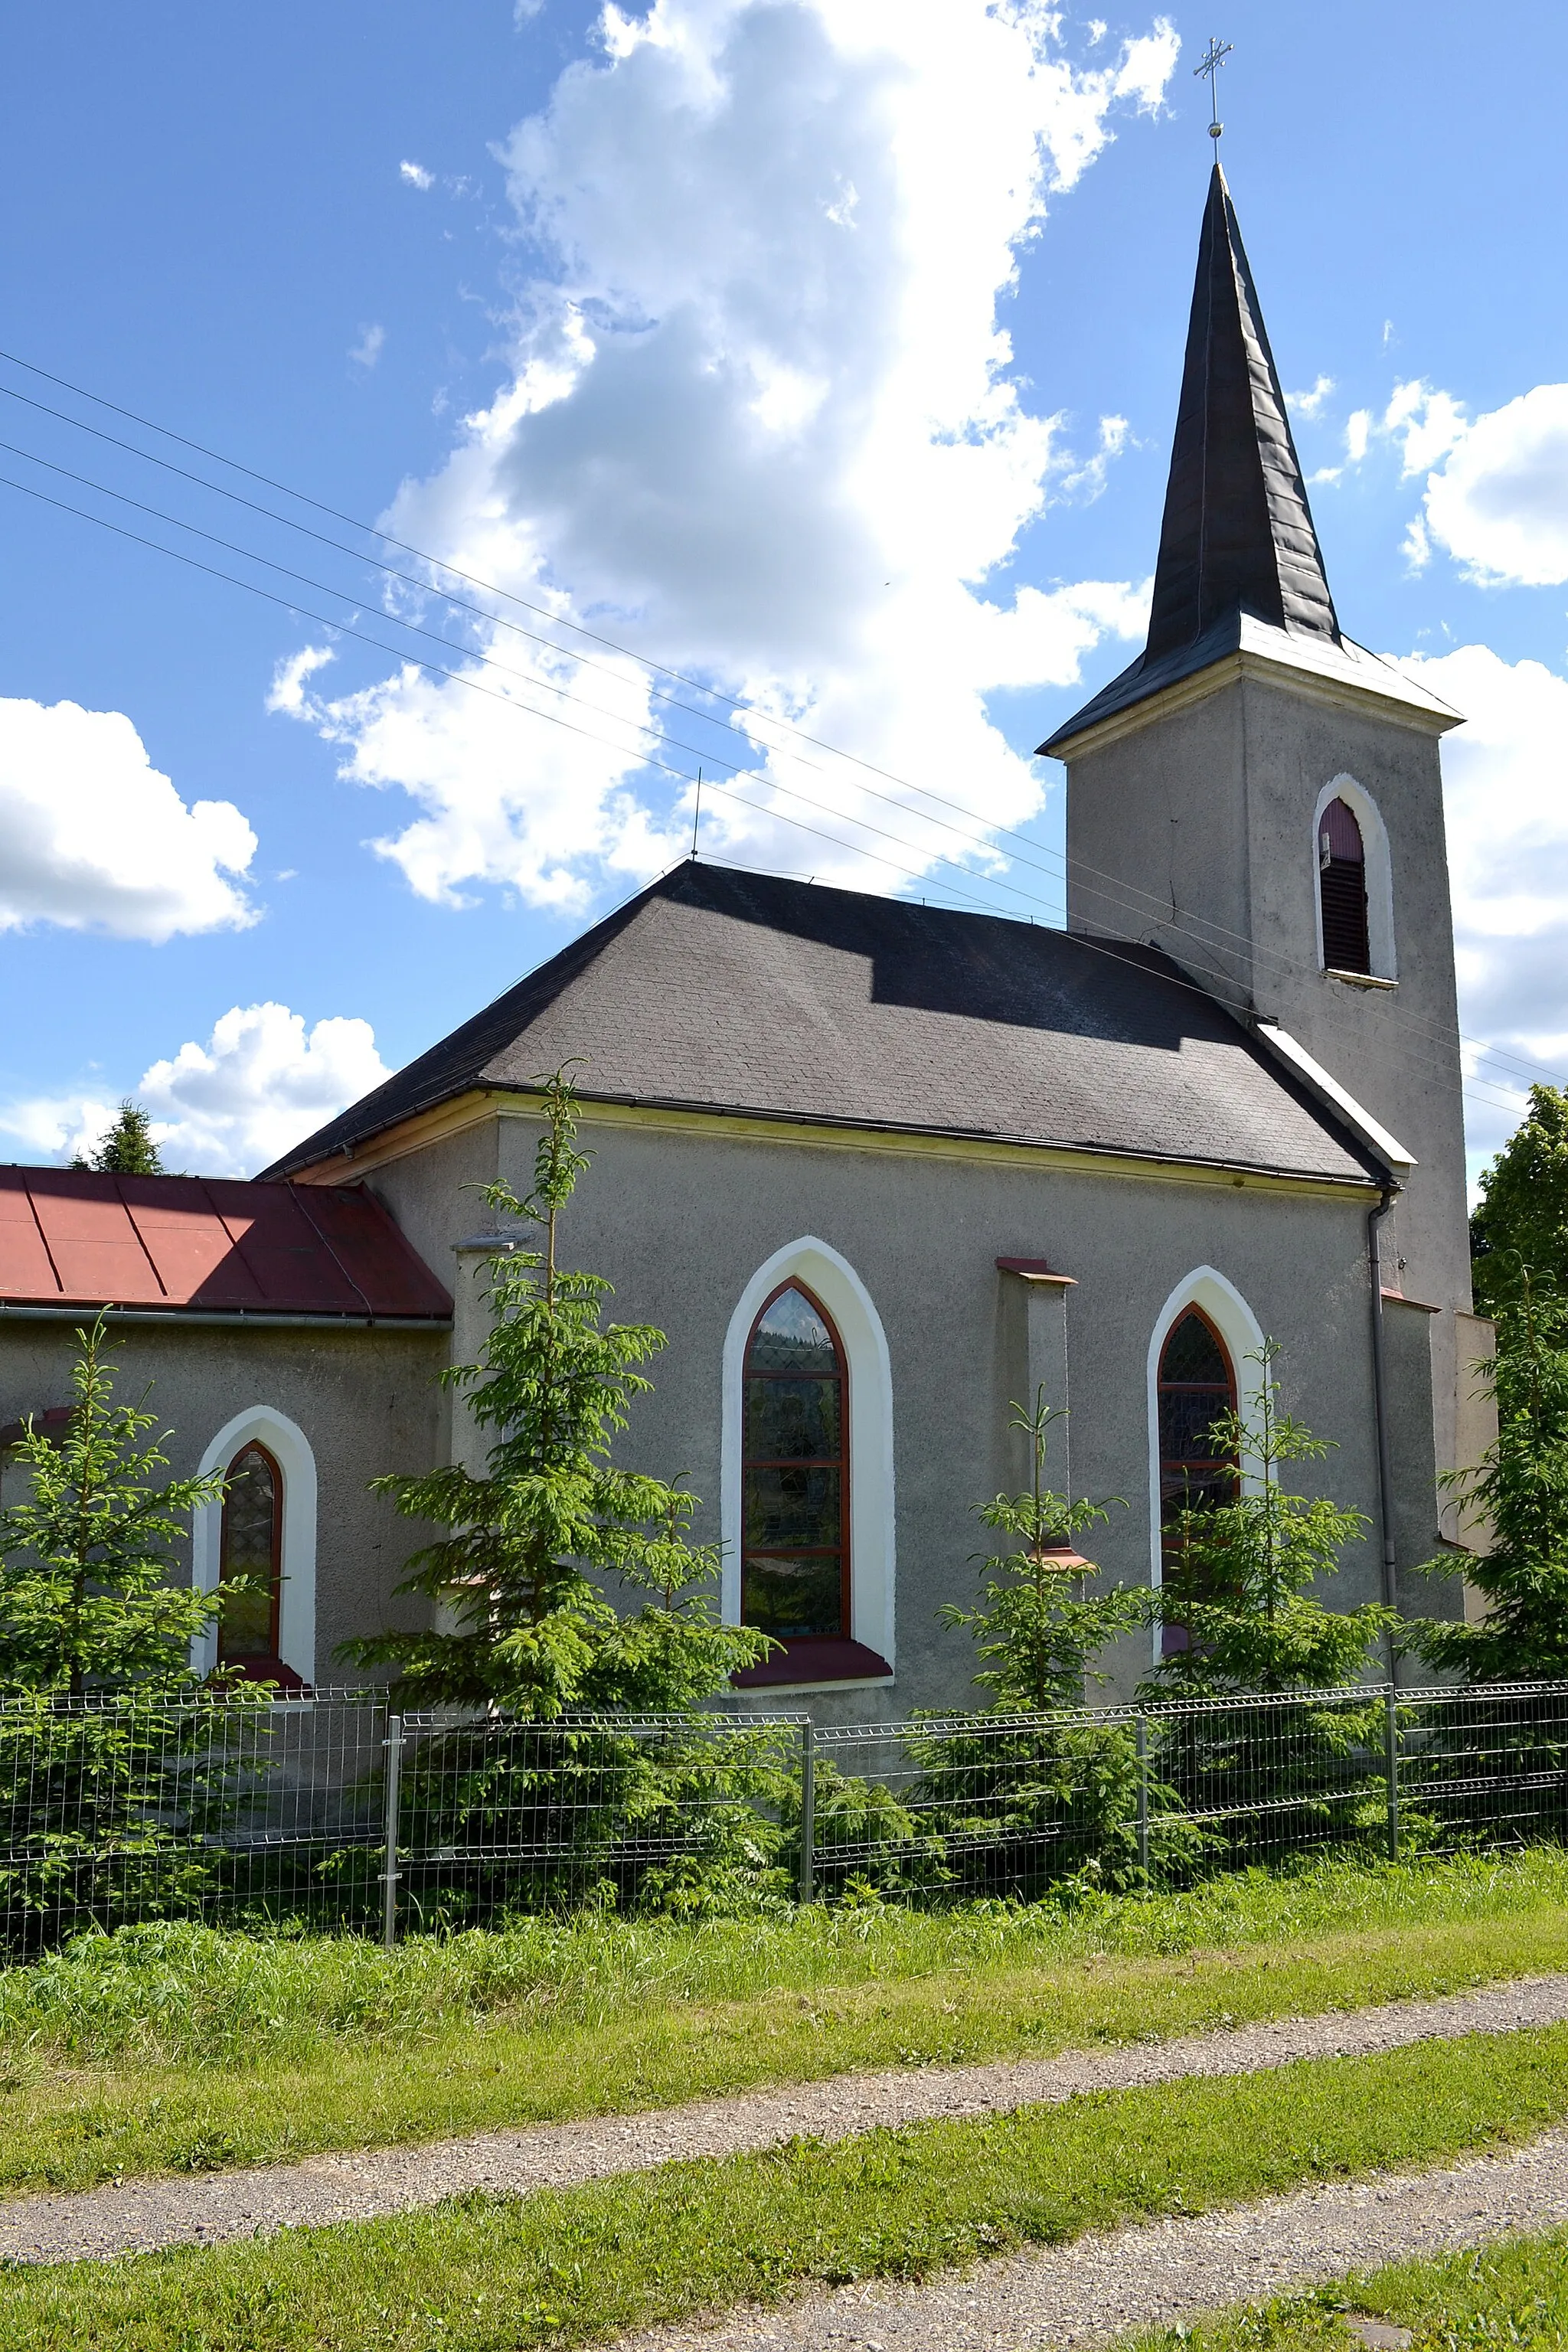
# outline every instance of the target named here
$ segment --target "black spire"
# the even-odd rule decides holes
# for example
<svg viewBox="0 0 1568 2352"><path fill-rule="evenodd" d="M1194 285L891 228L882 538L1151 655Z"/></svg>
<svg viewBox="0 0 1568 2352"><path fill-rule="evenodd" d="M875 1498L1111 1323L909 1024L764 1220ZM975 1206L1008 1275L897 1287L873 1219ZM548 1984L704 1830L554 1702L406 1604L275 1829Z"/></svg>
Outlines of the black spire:
<svg viewBox="0 0 1568 2352"><path fill-rule="evenodd" d="M1333 662L1344 650L1275 365L1229 192L1216 159L1204 217L1146 648L1132 664L1038 748L1052 754L1088 727L1237 651L1246 620L1283 633L1302 649L1294 658Z"/></svg>
<svg viewBox="0 0 1568 2352"><path fill-rule="evenodd" d="M1244 611L1276 625L1339 642L1340 633L1277 373L1229 193L1216 160L1205 214L1145 657L1151 664L1193 641L1233 611Z"/></svg>

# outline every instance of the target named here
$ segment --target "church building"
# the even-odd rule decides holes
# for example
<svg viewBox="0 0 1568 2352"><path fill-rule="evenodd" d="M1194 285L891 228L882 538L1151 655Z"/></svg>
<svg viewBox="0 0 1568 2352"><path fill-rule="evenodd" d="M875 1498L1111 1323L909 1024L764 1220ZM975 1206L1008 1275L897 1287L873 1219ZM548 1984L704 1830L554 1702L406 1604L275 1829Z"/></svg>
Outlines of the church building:
<svg viewBox="0 0 1568 2352"><path fill-rule="evenodd" d="M238 1566L272 1582L218 1638L226 1656L307 1686L343 1681L337 1643L415 1617L394 1590L416 1533L366 1487L375 1475L483 1457L437 1379L482 1340L487 1181L529 1189L543 1075L574 1062L592 1164L565 1215L568 1256L614 1283L613 1314L669 1335L617 1458L687 1483L702 1500L694 1532L723 1548L723 1612L772 1632L781 1648L742 1680L753 1696L854 1720L974 1702L973 1646L940 1612L976 1594L980 1502L1026 1477L1012 1403L1038 1392L1061 1408L1047 1476L1110 1510L1087 1548L1108 1580L1158 1584L1170 1500L1224 1475L1207 1437L1216 1412L1256 1397L1264 1337L1277 1340L1286 1403L1335 1450L1301 1478L1366 1517L1331 1601L1388 1597L1413 1613L1463 1611L1466 1533L1439 1474L1479 1458L1489 1435L1472 1370L1490 1335L1470 1311L1455 966L1437 745L1460 716L1342 632L1234 208L1217 164L1207 198L1145 649L1040 748L1068 766L1066 930L685 861L249 1183L0 1169L0 1423L63 1405L75 1325L107 1303L123 1385L173 1425L174 1467L232 1470L231 1497L196 1527L192 1573L210 1584ZM1121 1689L1149 1669L1147 1636L1115 1659ZM1451 1579L1413 1572L1447 1553Z"/></svg>

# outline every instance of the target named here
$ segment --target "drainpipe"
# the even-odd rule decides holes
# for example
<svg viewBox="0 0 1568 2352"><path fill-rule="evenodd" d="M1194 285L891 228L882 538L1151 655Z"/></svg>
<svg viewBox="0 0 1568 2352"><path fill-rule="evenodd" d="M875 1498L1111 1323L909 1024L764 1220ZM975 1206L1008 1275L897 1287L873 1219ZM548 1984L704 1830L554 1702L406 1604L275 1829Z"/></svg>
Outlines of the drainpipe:
<svg viewBox="0 0 1568 2352"><path fill-rule="evenodd" d="M1396 1606L1396 1565L1392 1520L1392 1470L1388 1424L1381 1253L1381 1226L1391 1212L1399 1188L1385 1182L1377 1206L1369 1213L1367 1223L1368 1255L1372 1298L1373 1365L1380 1517L1382 1534L1382 1583L1384 1601L1391 1608ZM1389 1683L1398 1680L1392 1633L1386 1644Z"/></svg>

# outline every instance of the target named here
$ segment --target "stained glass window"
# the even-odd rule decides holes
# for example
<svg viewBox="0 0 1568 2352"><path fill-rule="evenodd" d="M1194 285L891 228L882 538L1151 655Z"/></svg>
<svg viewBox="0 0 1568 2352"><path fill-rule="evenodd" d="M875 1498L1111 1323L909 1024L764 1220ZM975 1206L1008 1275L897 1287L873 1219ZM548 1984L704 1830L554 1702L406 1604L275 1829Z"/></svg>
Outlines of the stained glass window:
<svg viewBox="0 0 1568 2352"><path fill-rule="evenodd" d="M843 1353L830 1318L806 1290L787 1283L766 1302L752 1328L745 1359L742 1620L784 1641L847 1635L847 1381Z"/></svg>
<svg viewBox="0 0 1568 2352"><path fill-rule="evenodd" d="M247 1588L227 1592L219 1619L218 1656L222 1664L241 1666L278 1658L280 1588L282 1477L276 1461L263 1446L251 1443L237 1455L226 1472L228 1486L223 1507L220 1585L243 1576Z"/></svg>
<svg viewBox="0 0 1568 2352"><path fill-rule="evenodd" d="M1364 842L1358 821L1349 805L1338 797L1327 805L1319 823L1319 884L1321 913L1324 964L1331 971L1369 974L1371 970Z"/></svg>
<svg viewBox="0 0 1568 2352"><path fill-rule="evenodd" d="M1233 1369L1223 1341L1205 1316L1194 1307L1178 1318L1168 1333L1160 1358L1157 1389L1163 1538L1163 1580L1170 1608L1173 1596L1191 1585L1174 1524L1182 1512L1228 1500L1235 1489L1237 1468L1234 1454L1220 1452L1213 1426L1222 1415L1236 1411L1237 1396ZM1163 1631L1166 1650L1186 1646L1186 1637L1180 1626L1168 1622Z"/></svg>

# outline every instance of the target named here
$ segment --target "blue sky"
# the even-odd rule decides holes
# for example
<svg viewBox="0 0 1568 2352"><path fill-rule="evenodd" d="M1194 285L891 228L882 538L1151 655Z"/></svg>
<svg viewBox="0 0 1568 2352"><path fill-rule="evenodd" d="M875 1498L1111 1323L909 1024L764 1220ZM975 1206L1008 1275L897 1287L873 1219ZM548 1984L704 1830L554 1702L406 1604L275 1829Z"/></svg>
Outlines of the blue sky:
<svg viewBox="0 0 1568 2352"><path fill-rule="evenodd" d="M660 0L657 11L356 0L252 11L80 1L15 14L0 113L0 342L8 352L552 612L548 625L480 590L476 615L374 572L368 538L3 361L0 474L183 550L319 615L259 598L9 488L0 488L0 949L11 1015L0 1051L0 1152L60 1158L129 1090L153 1107L177 1166L248 1171L442 1033L679 853L697 757L752 804L710 794L703 835L715 856L1026 912L1057 904L1061 795L1029 748L1135 651L1156 534L1210 142L1194 66L1212 24L1185 6L1096 20L1017 0ZM1466 1031L1518 1058L1475 1062L1470 1118L1478 1155L1508 1131L1525 1061L1568 1066L1568 308L1563 285L1568 13L1515 5L1502 57L1458 5L1230 3L1223 149L1296 425L1342 622L1473 714L1447 753ZM331 551L14 397L20 393L344 541ZM758 709L749 746L700 690L650 700L648 670L563 629L570 620ZM465 674L468 685L407 673L349 628ZM237 543L237 556L115 501L111 490ZM1004 860L994 825L1019 827L1047 868ZM946 796L973 846L935 829L921 789ZM324 583L289 585L259 555Z"/></svg>

